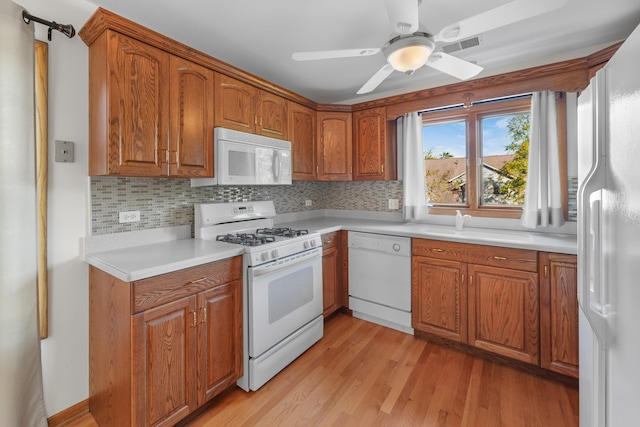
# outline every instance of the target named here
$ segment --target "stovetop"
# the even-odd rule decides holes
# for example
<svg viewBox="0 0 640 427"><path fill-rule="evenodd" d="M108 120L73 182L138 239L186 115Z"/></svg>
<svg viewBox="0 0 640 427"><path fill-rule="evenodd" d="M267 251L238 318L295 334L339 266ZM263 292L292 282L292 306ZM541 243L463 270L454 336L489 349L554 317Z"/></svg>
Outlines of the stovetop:
<svg viewBox="0 0 640 427"><path fill-rule="evenodd" d="M195 217L194 234L196 239L211 240L232 244L239 244L245 246L245 263L250 266L286 257L309 250L321 250L322 242L319 233L274 226L273 221L275 214L275 209L272 201L263 201L259 202L242 202L194 204Z"/></svg>

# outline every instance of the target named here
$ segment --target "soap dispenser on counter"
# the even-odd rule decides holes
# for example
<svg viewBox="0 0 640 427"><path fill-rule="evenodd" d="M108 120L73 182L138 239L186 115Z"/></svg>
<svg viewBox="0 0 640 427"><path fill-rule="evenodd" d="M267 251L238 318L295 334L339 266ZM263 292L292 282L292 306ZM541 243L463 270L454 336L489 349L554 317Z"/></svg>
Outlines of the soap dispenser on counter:
<svg viewBox="0 0 640 427"><path fill-rule="evenodd" d="M472 216L468 215L462 215L460 211L461 210L456 210L455 223L455 229L458 231L462 231L464 223L470 220Z"/></svg>

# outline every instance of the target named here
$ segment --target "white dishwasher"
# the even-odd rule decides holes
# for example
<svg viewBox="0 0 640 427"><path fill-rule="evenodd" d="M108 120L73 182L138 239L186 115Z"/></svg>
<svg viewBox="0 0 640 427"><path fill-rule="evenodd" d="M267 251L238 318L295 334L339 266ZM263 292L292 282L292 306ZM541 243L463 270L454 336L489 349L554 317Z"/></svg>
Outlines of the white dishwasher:
<svg viewBox="0 0 640 427"><path fill-rule="evenodd" d="M353 316L407 333L414 334L411 325L411 238L350 231L348 235L349 281L349 307L353 312Z"/></svg>

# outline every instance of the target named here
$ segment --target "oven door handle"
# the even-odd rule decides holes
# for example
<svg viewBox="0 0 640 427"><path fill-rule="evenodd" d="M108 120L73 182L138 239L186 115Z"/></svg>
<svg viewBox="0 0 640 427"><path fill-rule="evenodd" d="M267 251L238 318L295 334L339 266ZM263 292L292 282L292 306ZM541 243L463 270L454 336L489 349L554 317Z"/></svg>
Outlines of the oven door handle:
<svg viewBox="0 0 640 427"><path fill-rule="evenodd" d="M322 252L322 248L318 247L318 248L301 253L299 257L295 256L290 258L286 258L282 260L274 261L252 268L252 272L254 277L262 276L268 274L276 272L280 270L290 268L290 267L313 259L320 256Z"/></svg>

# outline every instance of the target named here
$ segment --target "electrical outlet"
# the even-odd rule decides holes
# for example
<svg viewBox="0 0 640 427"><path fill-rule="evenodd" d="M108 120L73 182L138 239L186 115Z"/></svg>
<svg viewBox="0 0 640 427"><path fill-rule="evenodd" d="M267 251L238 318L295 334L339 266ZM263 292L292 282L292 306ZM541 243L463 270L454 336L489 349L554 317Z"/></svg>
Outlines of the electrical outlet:
<svg viewBox="0 0 640 427"><path fill-rule="evenodd" d="M312 200L305 200L305 206L310 207L308 206L312 206Z"/></svg>
<svg viewBox="0 0 640 427"><path fill-rule="evenodd" d="M125 212L119 212L119 223L123 223L138 222L140 221L140 211L127 211Z"/></svg>
<svg viewBox="0 0 640 427"><path fill-rule="evenodd" d="M395 210L399 209L399 200L397 199L388 199L388 208L391 209Z"/></svg>

